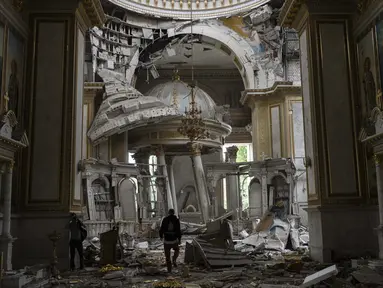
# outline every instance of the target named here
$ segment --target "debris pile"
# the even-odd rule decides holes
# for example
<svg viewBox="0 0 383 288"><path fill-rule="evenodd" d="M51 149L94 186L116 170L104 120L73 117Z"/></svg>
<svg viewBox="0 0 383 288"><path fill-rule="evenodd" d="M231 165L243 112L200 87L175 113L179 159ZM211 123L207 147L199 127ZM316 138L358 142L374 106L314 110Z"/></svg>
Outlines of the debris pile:
<svg viewBox="0 0 383 288"><path fill-rule="evenodd" d="M247 231L245 230L238 234L244 239L236 240L235 243L235 250L250 254L255 254L264 253L267 251L275 251L284 252L285 250L304 251L308 251L309 234L306 228L299 225L298 217L293 216L284 220L275 217L274 213L268 210L256 226L255 231L249 235Z"/></svg>

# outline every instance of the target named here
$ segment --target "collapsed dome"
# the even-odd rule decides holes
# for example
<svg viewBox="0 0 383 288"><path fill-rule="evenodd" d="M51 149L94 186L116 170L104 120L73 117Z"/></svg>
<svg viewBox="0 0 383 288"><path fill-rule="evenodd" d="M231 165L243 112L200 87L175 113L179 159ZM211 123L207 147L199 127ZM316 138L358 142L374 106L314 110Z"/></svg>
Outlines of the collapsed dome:
<svg viewBox="0 0 383 288"><path fill-rule="evenodd" d="M176 106L180 113L183 114L185 113L185 108L188 109L191 97L191 87L184 82L178 80L176 81L171 81L166 83L160 84L151 89L146 95L157 98L167 105L172 106L172 105ZM216 107L217 107L213 99L203 90L200 88L196 87L194 88L195 98L196 104L198 108L201 108L202 113L202 117L206 119L215 119Z"/></svg>

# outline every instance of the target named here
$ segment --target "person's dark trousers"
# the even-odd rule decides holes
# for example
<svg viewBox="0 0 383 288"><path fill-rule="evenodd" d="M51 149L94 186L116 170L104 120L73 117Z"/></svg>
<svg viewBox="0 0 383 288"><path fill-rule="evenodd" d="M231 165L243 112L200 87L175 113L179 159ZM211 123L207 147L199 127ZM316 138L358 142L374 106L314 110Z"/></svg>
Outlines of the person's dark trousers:
<svg viewBox="0 0 383 288"><path fill-rule="evenodd" d="M179 251L180 251L178 242L174 244L164 244L164 250L166 261L167 269L169 273L171 272L172 268L172 263L173 261L173 265L176 266L176 261L179 255ZM174 251L174 254L172 260L171 259L171 249L175 250Z"/></svg>
<svg viewBox="0 0 383 288"><path fill-rule="evenodd" d="M80 269L82 269L84 268L83 249L82 241L80 240L70 240L69 247L70 245L70 269L73 270L75 269L75 262L74 264L75 257L75 253L77 249L77 251L79 255L80 261Z"/></svg>

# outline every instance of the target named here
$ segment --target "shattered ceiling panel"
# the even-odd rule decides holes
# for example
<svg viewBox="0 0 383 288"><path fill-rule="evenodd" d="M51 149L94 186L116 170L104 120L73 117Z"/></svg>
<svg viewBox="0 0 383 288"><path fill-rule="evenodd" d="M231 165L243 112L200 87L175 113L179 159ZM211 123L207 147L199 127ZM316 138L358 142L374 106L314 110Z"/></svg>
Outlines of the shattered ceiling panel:
<svg viewBox="0 0 383 288"><path fill-rule="evenodd" d="M107 69L99 69L98 74L105 80L105 91L104 100L99 109L87 134L92 143L95 145L111 136L125 131L152 123L173 119L181 115L177 109L166 104L158 98L154 97L144 96L139 92L128 84L125 80L120 80L123 76L116 72L111 71Z"/></svg>

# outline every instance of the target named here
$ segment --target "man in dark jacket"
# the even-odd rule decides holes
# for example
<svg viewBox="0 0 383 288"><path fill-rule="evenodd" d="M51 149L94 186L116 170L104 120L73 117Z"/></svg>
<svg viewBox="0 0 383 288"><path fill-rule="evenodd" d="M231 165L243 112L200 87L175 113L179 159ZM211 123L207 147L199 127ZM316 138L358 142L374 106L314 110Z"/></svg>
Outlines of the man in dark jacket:
<svg viewBox="0 0 383 288"><path fill-rule="evenodd" d="M83 248L82 241L83 243L83 235L82 230L86 229L83 223L78 219L76 214L75 213L71 213L70 220L68 224L67 222L66 228L69 229L70 233L70 240L69 244L70 248L70 269L73 271L75 268L75 252L77 249L78 255L79 253L80 265L80 269L84 269Z"/></svg>
<svg viewBox="0 0 383 288"><path fill-rule="evenodd" d="M179 254L179 247L181 239L181 233L180 222L178 218L175 214L174 209L169 209L168 216L163 219L159 233L161 240L164 239L164 251L166 259L167 269L170 274L172 266L177 267L176 261ZM171 262L171 249L174 249L174 254Z"/></svg>

